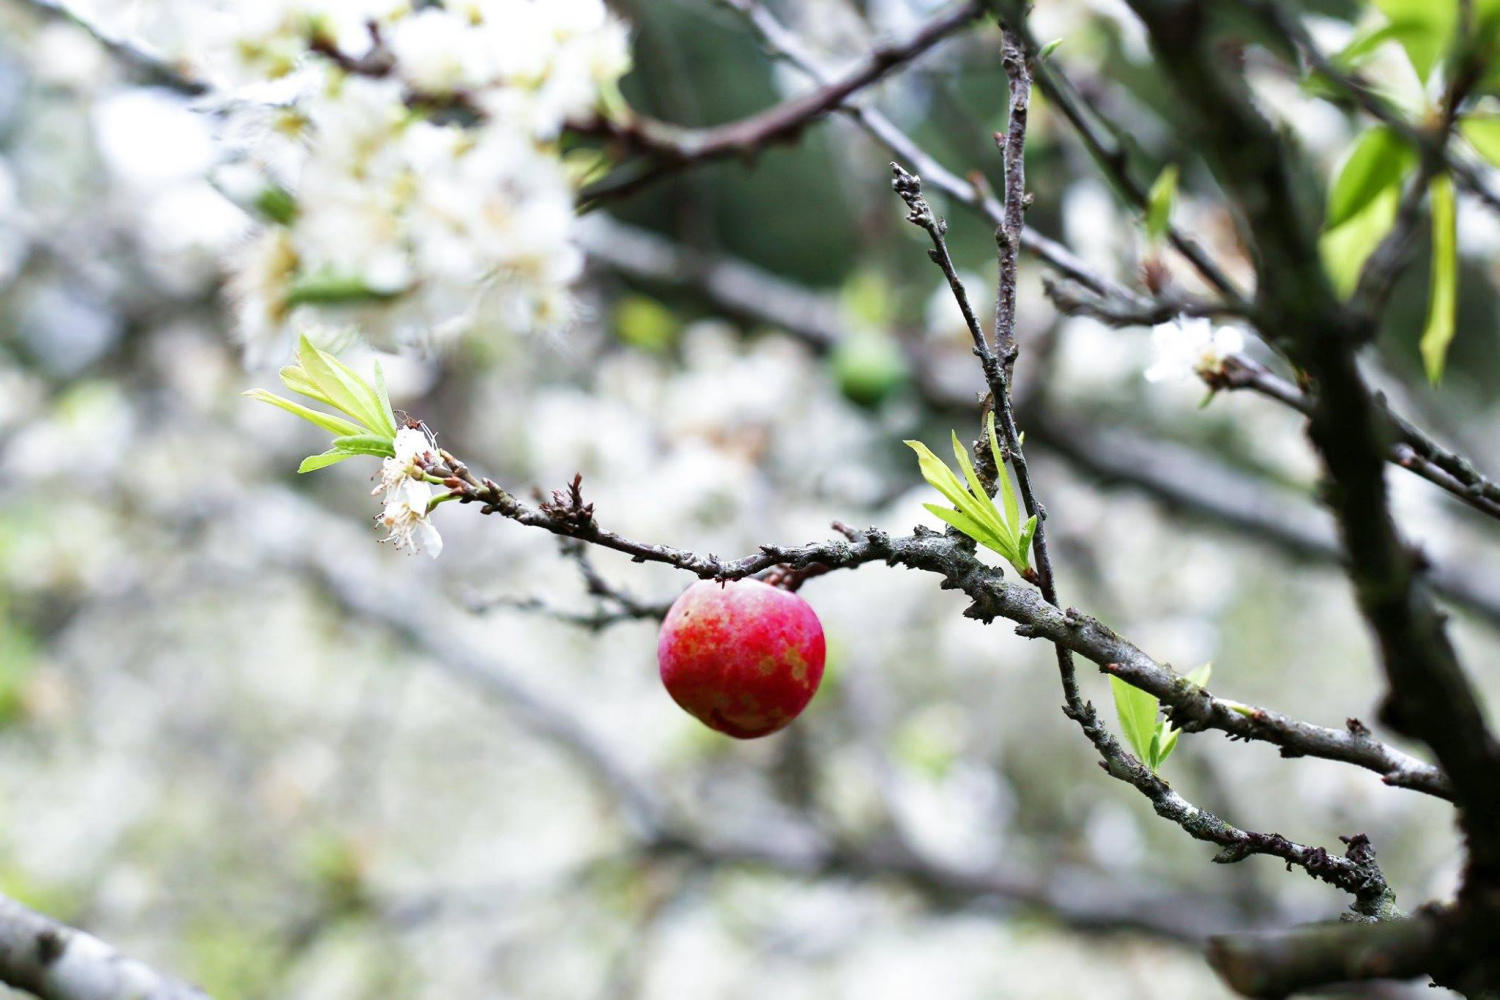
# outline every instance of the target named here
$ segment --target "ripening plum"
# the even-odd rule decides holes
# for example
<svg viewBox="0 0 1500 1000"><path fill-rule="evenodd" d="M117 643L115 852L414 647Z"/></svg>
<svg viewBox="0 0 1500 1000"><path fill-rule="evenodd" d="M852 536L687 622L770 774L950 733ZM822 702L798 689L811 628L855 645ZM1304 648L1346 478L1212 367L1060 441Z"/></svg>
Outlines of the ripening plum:
<svg viewBox="0 0 1500 1000"><path fill-rule="evenodd" d="M724 584L706 580L692 585L676 600L663 621L658 642L660 676L669 694L682 708L714 730L742 739L764 736L783 728L800 714L816 692L824 672L825 642L820 621L810 605L795 593L748 578Z"/></svg>

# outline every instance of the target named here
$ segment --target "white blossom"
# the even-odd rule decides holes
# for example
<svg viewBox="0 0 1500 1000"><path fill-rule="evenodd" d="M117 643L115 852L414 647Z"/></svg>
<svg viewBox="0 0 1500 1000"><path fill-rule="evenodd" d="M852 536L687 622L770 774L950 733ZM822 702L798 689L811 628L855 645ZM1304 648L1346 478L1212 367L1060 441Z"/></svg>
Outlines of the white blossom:
<svg viewBox="0 0 1500 1000"><path fill-rule="evenodd" d="M417 428L402 427L395 436L393 444L395 455L383 460L379 482L371 495L389 493L402 485L405 481L421 475L416 465L418 459L431 454L431 443L425 432Z"/></svg>
<svg viewBox="0 0 1500 1000"><path fill-rule="evenodd" d="M1244 346L1243 334L1235 327L1214 327L1208 318L1193 318L1160 324L1152 328L1153 363L1145 373L1145 379L1153 382L1191 379L1220 371L1227 357L1242 350Z"/></svg>
<svg viewBox="0 0 1500 1000"><path fill-rule="evenodd" d="M383 460L379 480L371 495L384 494L384 509L377 519L378 523L388 529L388 536L382 541L392 541L397 548L416 553L420 548L436 558L442 550L442 538L428 516L429 504L433 496L432 488L422 477L419 461L430 455L432 444L426 433L418 428L404 427L397 431L393 444L395 454Z"/></svg>
<svg viewBox="0 0 1500 1000"><path fill-rule="evenodd" d="M287 300L298 266L297 254L285 230L273 228L242 244L233 254L228 292L234 308L238 335L245 349L247 363L256 366L281 355L290 343L285 324L288 318Z"/></svg>
<svg viewBox="0 0 1500 1000"><path fill-rule="evenodd" d="M473 24L444 9L429 7L396 22L387 35L387 42L396 60L397 73L410 87L426 95L448 95L489 85L493 80L495 67L482 33L475 30Z"/></svg>
<svg viewBox="0 0 1500 1000"><path fill-rule="evenodd" d="M609 100L629 63L628 32L600 0L454 0L439 7L408 0L267 0L244 9L213 0L174 0L183 59L219 84L221 188L264 215L268 235L231 259L241 334L251 356L269 357L300 317L354 324L378 347L433 346L485 324L499 334L555 331L577 314L569 290L582 271L583 257L575 241L575 203L583 172L564 162L556 140L567 121L586 117ZM376 76L349 72L323 51L330 46L352 61L373 54L390 60L390 72Z"/></svg>
<svg viewBox="0 0 1500 1000"><path fill-rule="evenodd" d="M387 495L384 509L378 518L378 523L388 529L388 535L381 541L390 541L399 549L404 549L410 552L425 551L435 559L442 551L442 538L428 516L428 505L432 498L432 487L424 481L408 476L401 480Z"/></svg>

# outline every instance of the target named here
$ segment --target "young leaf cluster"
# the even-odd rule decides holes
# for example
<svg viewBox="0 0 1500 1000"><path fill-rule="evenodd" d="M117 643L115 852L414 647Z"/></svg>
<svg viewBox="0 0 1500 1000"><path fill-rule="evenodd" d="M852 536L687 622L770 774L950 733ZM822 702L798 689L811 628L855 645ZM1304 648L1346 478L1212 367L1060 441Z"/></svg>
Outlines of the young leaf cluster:
<svg viewBox="0 0 1500 1000"><path fill-rule="evenodd" d="M1159 702L1155 696L1131 685L1117 677L1111 675L1110 680L1116 709L1122 732L1140 760L1154 772L1165 762L1175 748L1180 732L1165 719L1159 717ZM1206 664L1186 675L1188 680L1200 687L1206 686L1211 674L1212 664Z"/></svg>
<svg viewBox="0 0 1500 1000"><path fill-rule="evenodd" d="M1321 247L1326 269L1338 292L1347 297L1355 291L1363 265L1395 222L1402 189L1419 165L1417 151L1387 125L1369 127L1358 138L1331 186ZM1359 35L1331 59L1341 70L1356 71L1386 45L1398 45L1424 86L1444 72L1444 62L1477 57L1488 61L1471 92L1480 95L1500 92L1500 0L1480 0L1473 4L1473 21L1465 39L1456 38L1463 22L1459 0L1374 0L1384 20ZM1420 351L1427 375L1434 384L1440 380L1455 331L1459 268L1454 197L1452 179L1442 172L1428 181L1433 250L1426 321L1420 340ZM1500 117L1486 113L1464 113L1455 124L1458 132L1486 161L1500 166ZM1412 110L1429 119L1436 114L1425 94L1410 94L1411 101L1424 106ZM1327 81L1314 76L1308 83L1313 92L1329 96L1337 92Z"/></svg>
<svg viewBox="0 0 1500 1000"><path fill-rule="evenodd" d="M980 482L967 453L955 432L951 435L954 454L963 475L962 480L922 442L909 440L904 443L916 452L922 477L951 503L951 508L927 502L923 507L980 544L1001 555L1024 577L1033 577L1028 555L1037 523L1035 514L1022 522L1018 502L995 431L992 413L986 422L986 430L996 470L1003 513Z"/></svg>
<svg viewBox="0 0 1500 1000"><path fill-rule="evenodd" d="M282 367L279 374L287 389L333 409L337 414L315 409L261 389L248 390L245 395L288 411L335 435L329 450L306 458L299 466L298 473L307 473L362 454L392 458L397 427L380 367L375 365L373 386L332 354L318 348L304 336L300 339L296 354L298 365Z"/></svg>

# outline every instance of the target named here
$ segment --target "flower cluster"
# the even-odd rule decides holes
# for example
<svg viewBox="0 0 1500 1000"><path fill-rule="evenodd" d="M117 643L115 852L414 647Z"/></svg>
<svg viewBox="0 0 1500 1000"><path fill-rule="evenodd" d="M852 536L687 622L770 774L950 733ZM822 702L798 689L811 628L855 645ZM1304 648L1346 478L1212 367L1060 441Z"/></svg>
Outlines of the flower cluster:
<svg viewBox="0 0 1500 1000"><path fill-rule="evenodd" d="M380 366L376 364L371 382L303 336L295 349L298 364L281 368L280 376L287 389L327 408L319 410L259 388L244 394L293 414L334 435L329 450L303 459L298 473L312 472L362 455L383 457L379 480L371 495L384 495L384 509L375 521L388 529L386 540L413 553L422 548L435 558L442 550L442 539L429 517L433 508L452 495L433 493L427 468L436 462L431 439L420 425L409 423L398 428Z"/></svg>
<svg viewBox="0 0 1500 1000"><path fill-rule="evenodd" d="M607 103L628 64L627 34L599 0L470 0L435 6L412 0L269 0L231 13L197 1L187 7L195 68L224 87L222 138L230 156L218 175L219 186L255 211L267 224L236 251L231 288L242 338L253 362L284 356L293 332L329 325L354 327L380 345L426 346L479 327L514 333L558 329L573 312L568 289L582 268L582 254L573 241L574 202L584 172L561 156L558 139L564 124Z"/></svg>
<svg viewBox="0 0 1500 1000"><path fill-rule="evenodd" d="M397 432L394 439L394 456L385 458L382 465L379 484L371 491L373 496L384 494L384 510L375 520L389 531L385 540L414 553L420 549L435 558L442 552L442 538L429 518L430 506L434 496L432 487L425 481L422 463L431 458L431 443L426 433L419 428L405 427Z"/></svg>

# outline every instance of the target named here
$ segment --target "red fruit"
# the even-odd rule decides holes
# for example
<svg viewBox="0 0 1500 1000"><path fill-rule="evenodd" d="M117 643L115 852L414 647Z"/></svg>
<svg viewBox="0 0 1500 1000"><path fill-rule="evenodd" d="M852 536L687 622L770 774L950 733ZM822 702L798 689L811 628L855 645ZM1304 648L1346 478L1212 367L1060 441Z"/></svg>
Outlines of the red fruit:
<svg viewBox="0 0 1500 1000"><path fill-rule="evenodd" d="M818 689L824 670L825 642L821 625L812 607L794 593L748 578L723 585L708 580L692 585L673 604L663 622L657 643L661 678L669 694L682 708L711 728L739 739L764 736L785 727L802 711Z"/></svg>

